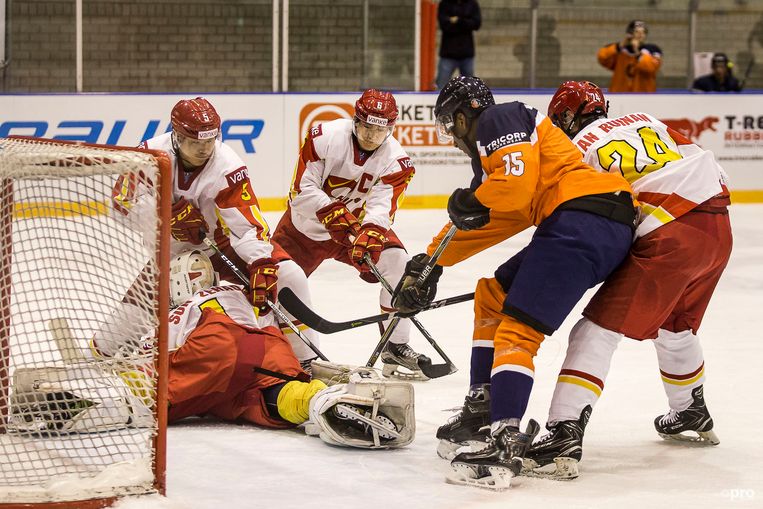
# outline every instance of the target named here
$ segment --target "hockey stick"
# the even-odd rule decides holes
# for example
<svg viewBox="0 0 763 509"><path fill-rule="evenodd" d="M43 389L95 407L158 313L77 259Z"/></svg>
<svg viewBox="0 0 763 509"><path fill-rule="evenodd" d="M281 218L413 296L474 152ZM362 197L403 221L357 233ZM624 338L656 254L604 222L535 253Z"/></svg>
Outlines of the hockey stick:
<svg viewBox="0 0 763 509"><path fill-rule="evenodd" d="M328 359L299 329L288 316L287 316L272 302L266 298L266 303L283 324L284 322L297 336L301 340L322 360L328 361ZM247 292L251 291L249 279L246 276L219 248L214 242L204 235L202 241L209 247L215 251L217 255L221 258L242 283Z"/></svg>
<svg viewBox="0 0 763 509"><path fill-rule="evenodd" d="M320 333L329 334L388 320L395 317L409 317L421 312L474 299L474 293L464 294L435 301L413 313L401 313L397 311L375 315L344 322L332 322L321 317L307 306L288 288L283 288L279 293L279 302L294 316L303 323ZM455 226L451 227L425 266L416 284L425 282L428 276L445 247L457 230Z"/></svg>
<svg viewBox="0 0 763 509"><path fill-rule="evenodd" d="M425 283L436 264L437 261L448 244L457 231L457 227L455 225L451 225L450 229L446 233L435 250L432 255L427 261L414 285L419 288Z"/></svg>
<svg viewBox="0 0 763 509"><path fill-rule="evenodd" d="M54 318L47 322L48 329L51 333L63 360L64 364L71 365L86 359L71 330L68 320L65 318Z"/></svg>
<svg viewBox="0 0 763 509"><path fill-rule="evenodd" d="M398 316L405 318L413 315L397 311L379 314L342 322L333 322L322 317L302 302L290 288L284 288L279 291L279 303L302 323L322 334L331 334L384 321ZM421 309L417 313L472 300L476 294L472 292L434 301Z"/></svg>
<svg viewBox="0 0 763 509"><path fill-rule="evenodd" d="M457 230L456 226L452 225L422 269L419 276L412 286L415 288L419 288L424 285L441 254ZM387 343L391 334L397 326L401 317L395 316L372 353L367 364L368 367L373 366ZM430 370L434 377L444 376L450 372L451 367L456 367L451 363L440 366L439 369L434 369ZM394 292L385 280L383 285L391 295L394 302ZM383 279L377 270L373 273L381 282ZM420 365L421 372L426 375L424 368ZM371 262L370 257L366 256L365 261ZM420 331L424 327L419 327ZM447 368L448 373L444 372Z"/></svg>
<svg viewBox="0 0 763 509"><path fill-rule="evenodd" d="M457 368L440 347L428 331L415 316L411 316L410 319L420 332L445 362L445 364L434 364L420 365L422 372L429 378L438 378L456 372ZM384 277L376 266L368 253L364 254L364 260L373 274L380 282L386 291L392 296L394 291L390 284Z"/></svg>

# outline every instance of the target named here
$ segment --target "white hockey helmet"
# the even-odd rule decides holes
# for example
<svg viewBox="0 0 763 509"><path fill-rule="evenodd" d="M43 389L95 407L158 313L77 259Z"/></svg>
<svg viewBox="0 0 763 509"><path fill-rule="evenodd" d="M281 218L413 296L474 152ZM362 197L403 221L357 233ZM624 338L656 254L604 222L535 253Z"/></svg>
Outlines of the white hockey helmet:
<svg viewBox="0 0 763 509"><path fill-rule="evenodd" d="M175 307L190 299L196 292L215 285L218 281L217 275L214 270L212 263L208 256L199 250L192 250L183 253L172 259L170 263L170 293L172 306Z"/></svg>

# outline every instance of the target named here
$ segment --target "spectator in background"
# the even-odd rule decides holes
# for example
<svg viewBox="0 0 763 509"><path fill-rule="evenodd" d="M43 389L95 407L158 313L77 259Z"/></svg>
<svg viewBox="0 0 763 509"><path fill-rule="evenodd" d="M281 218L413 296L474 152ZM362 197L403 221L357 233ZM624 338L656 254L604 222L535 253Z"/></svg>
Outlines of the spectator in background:
<svg viewBox="0 0 763 509"><path fill-rule="evenodd" d="M742 90L739 82L732 74L733 63L730 62L726 54L722 53L715 53L711 60L711 65L712 73L698 77L693 83L692 88L693 90L705 92L738 92Z"/></svg>
<svg viewBox="0 0 763 509"><path fill-rule="evenodd" d="M441 89L449 80L457 68L462 76L473 76L475 51L473 32L480 29L481 23L481 12L477 0L442 0L438 6L438 21L442 34L439 55L439 61L436 82L437 88Z"/></svg>
<svg viewBox="0 0 763 509"><path fill-rule="evenodd" d="M609 88L609 92L656 92L656 75L661 65L662 52L658 46L645 43L649 29L644 21L634 20L627 25L626 35L621 42L611 43L601 48L598 52L598 60L601 65L613 71L613 75Z"/></svg>

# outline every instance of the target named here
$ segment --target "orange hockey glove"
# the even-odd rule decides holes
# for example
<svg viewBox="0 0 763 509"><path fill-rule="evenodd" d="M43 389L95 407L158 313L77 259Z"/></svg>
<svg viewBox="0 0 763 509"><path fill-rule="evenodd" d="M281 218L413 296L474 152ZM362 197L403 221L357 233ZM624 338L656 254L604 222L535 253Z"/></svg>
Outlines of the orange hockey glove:
<svg viewBox="0 0 763 509"><path fill-rule="evenodd" d="M254 307L258 309L259 314L262 315L269 313L270 309L266 301L275 302L277 297L277 276L278 266L273 258L268 257L257 260L249 265L251 288L250 299Z"/></svg>
<svg viewBox="0 0 763 509"><path fill-rule="evenodd" d="M349 247L353 245L349 237L352 236L358 237L360 228L357 218L340 202L335 202L316 211L316 216L326 229L334 242Z"/></svg>
<svg viewBox="0 0 763 509"><path fill-rule="evenodd" d="M200 244L202 241L203 233L208 230L208 226L200 211L191 203L184 198L181 198L173 204L170 224L171 234L177 241L186 242L190 242L193 244Z"/></svg>
<svg viewBox="0 0 763 509"><path fill-rule="evenodd" d="M387 240L386 236L387 230L376 225L372 224L366 224L361 227L350 250L350 258L353 265L361 272L366 272L370 270L364 261L365 253L369 254L374 264L378 263L379 258L384 244Z"/></svg>

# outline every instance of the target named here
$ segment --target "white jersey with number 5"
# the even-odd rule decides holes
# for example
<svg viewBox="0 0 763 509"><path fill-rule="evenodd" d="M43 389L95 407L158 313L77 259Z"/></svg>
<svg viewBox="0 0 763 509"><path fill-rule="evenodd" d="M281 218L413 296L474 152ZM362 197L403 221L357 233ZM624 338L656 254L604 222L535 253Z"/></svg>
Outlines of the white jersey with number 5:
<svg viewBox="0 0 763 509"><path fill-rule="evenodd" d="M651 115L644 113L632 113L620 117L599 119L585 127L574 137L573 142L583 154L585 162L602 172L620 173L631 185L642 208L639 225L636 231L636 238L640 237L684 214L703 202L725 191L727 176L710 151L704 150Z"/></svg>
<svg viewBox="0 0 763 509"><path fill-rule="evenodd" d="M269 240L270 230L262 215L249 179L247 167L235 152L219 140L215 140L215 151L202 168L192 172L185 171L182 160L176 156L170 133L166 133L141 143L140 147L165 151L169 156L172 167L172 203L183 198L199 209L210 229L209 233L220 248L224 248L229 244L246 264L272 255L273 248ZM153 202L146 204L143 195L146 191L136 175L128 173L120 177L114 187L112 197L115 210L124 215L133 214L141 215L143 207L153 206ZM202 245L176 241L172 239L171 250L173 256L191 249L205 249ZM143 236L155 235L152 229Z"/></svg>

